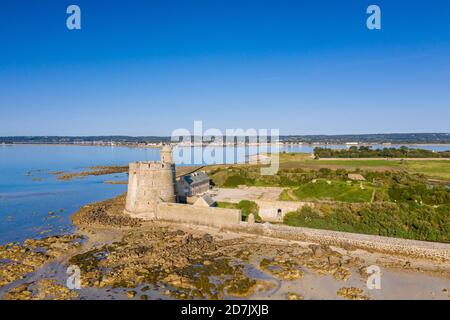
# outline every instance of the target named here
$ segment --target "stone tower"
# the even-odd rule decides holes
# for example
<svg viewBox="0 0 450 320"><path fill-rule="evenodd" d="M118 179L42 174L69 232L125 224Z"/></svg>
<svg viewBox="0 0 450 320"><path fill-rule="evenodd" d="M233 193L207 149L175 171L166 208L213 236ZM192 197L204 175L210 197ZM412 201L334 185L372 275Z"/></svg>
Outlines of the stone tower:
<svg viewBox="0 0 450 320"><path fill-rule="evenodd" d="M168 145L164 145L161 149L160 154L161 162L164 163L168 163L172 164L173 163L172 152L172 148Z"/></svg>
<svg viewBox="0 0 450 320"><path fill-rule="evenodd" d="M158 203L163 202L176 202L175 189L175 166L172 160L172 151L170 146L164 146L161 150L161 162L137 162L129 164L129 170L128 191L126 199L125 212L131 215L147 218L156 218L157 208Z"/></svg>

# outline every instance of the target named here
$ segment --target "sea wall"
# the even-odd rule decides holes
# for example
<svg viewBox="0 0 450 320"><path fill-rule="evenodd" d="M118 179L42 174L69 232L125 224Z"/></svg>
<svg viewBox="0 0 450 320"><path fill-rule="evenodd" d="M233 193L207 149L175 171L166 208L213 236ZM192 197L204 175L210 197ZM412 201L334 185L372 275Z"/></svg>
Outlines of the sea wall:
<svg viewBox="0 0 450 320"><path fill-rule="evenodd" d="M324 230L299 227L293 227L282 225L278 225L267 223L262 224L242 222L238 226L234 226L226 229L233 231L255 234L269 237L330 245L358 248L371 251L375 251L384 253L411 256L417 258L423 258L450 262L450 244L412 240L388 237Z"/></svg>
<svg viewBox="0 0 450 320"><path fill-rule="evenodd" d="M236 209L232 209L209 207L203 207L174 203L158 203L157 208L156 219L159 220L195 224L210 226L222 228L223 227L238 227L241 221L241 211Z"/></svg>

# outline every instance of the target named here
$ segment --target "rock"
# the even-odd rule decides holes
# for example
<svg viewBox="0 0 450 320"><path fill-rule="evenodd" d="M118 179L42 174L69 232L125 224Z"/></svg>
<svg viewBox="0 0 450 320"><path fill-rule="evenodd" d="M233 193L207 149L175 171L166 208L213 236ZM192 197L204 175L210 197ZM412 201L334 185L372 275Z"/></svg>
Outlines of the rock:
<svg viewBox="0 0 450 320"><path fill-rule="evenodd" d="M254 214L250 213L248 216L247 221L249 224L254 224L255 222L255 218Z"/></svg>
<svg viewBox="0 0 450 320"><path fill-rule="evenodd" d="M175 231L175 235L178 236L186 235L185 234L185 232L181 230L179 230L179 229Z"/></svg>
<svg viewBox="0 0 450 320"><path fill-rule="evenodd" d="M318 257L318 258L322 257L325 253L325 252L321 247L320 245L311 245L308 247L312 250L314 257Z"/></svg>
<svg viewBox="0 0 450 320"><path fill-rule="evenodd" d="M304 300L303 296L295 293L287 293L287 299L290 300Z"/></svg>
<svg viewBox="0 0 450 320"><path fill-rule="evenodd" d="M36 282L22 284L16 287L9 290L3 297L4 299L11 300L71 300L77 298L78 296L77 292L69 290L68 288L59 284L54 280L47 279L43 279ZM31 288L34 287L34 290Z"/></svg>
<svg viewBox="0 0 450 320"><path fill-rule="evenodd" d="M278 279L283 280L290 281L299 279L303 277L303 271L299 269L299 265L291 261L287 261L279 257L274 258L276 259L267 259L265 258L261 260L260 264L260 268L265 271L270 273L277 277Z"/></svg>
<svg viewBox="0 0 450 320"><path fill-rule="evenodd" d="M244 277L236 277L234 278L226 281L226 291L228 295L235 297L247 297L253 294L257 288L258 286L258 281Z"/></svg>
<svg viewBox="0 0 450 320"><path fill-rule="evenodd" d="M189 279L182 277L176 274L172 274L168 276L163 280L174 287L186 289L190 289L195 288L192 284Z"/></svg>
<svg viewBox="0 0 450 320"><path fill-rule="evenodd" d="M193 235L191 234L186 235L188 236L183 237L182 241L180 242L184 245L188 244L188 243L192 242L193 238Z"/></svg>
<svg viewBox="0 0 450 320"><path fill-rule="evenodd" d="M29 273L35 271L46 263L51 261L53 259L61 256L74 248L80 238L74 235L66 235L68 236L50 237L37 240L29 239L24 241L23 245L9 244L5 246L0 246L0 258L8 261L5 263L0 263L0 287L4 286L8 284L23 278Z"/></svg>
<svg viewBox="0 0 450 320"><path fill-rule="evenodd" d="M126 293L128 298L131 299L135 297L136 293L136 291L134 291L130 290L132 291L127 291Z"/></svg>
<svg viewBox="0 0 450 320"><path fill-rule="evenodd" d="M336 256L331 255L329 256L328 257L328 261L330 265L339 265L340 267L341 263L341 258Z"/></svg>
<svg viewBox="0 0 450 320"><path fill-rule="evenodd" d="M348 299L355 300L369 300L369 297L364 295L364 291L362 289L353 287L342 287L337 291L337 295Z"/></svg>
<svg viewBox="0 0 450 320"><path fill-rule="evenodd" d="M213 237L209 234L205 234L203 237L203 240L209 243L212 243L214 241Z"/></svg>
<svg viewBox="0 0 450 320"><path fill-rule="evenodd" d="M300 270L286 270L281 272L280 272L277 274L278 278L282 279L283 280L290 281L299 279L303 277L303 272Z"/></svg>
<svg viewBox="0 0 450 320"><path fill-rule="evenodd" d="M103 227L105 226L117 228L130 227L139 227L141 224L141 219L131 217L123 213L123 211L125 200L125 193L115 198L83 207L71 217L72 222L79 227L88 226L99 226Z"/></svg>

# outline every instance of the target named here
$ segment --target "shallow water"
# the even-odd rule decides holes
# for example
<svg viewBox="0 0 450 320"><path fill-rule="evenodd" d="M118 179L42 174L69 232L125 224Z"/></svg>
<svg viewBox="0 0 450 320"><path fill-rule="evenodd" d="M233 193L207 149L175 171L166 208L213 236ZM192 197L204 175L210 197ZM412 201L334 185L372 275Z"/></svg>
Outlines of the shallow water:
<svg viewBox="0 0 450 320"><path fill-rule="evenodd" d="M27 238L34 238L70 232L73 227L70 221L70 216L82 206L92 202L108 199L126 191L126 185L104 184L105 180L127 180L126 174L115 174L103 176L95 176L67 181L60 181L50 172L59 171L81 171L90 166L101 165L125 165L132 161L141 160L154 160L159 159L159 150L155 149L120 148L69 146L44 146L6 146L0 147L0 244L11 242L21 241ZM51 216L48 212L55 212Z"/></svg>

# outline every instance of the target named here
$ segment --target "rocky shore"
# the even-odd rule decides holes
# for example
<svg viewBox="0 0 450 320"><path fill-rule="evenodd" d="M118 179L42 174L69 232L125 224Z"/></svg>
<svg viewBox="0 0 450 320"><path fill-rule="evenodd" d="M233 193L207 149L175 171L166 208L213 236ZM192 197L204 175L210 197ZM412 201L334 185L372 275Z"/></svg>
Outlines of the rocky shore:
<svg viewBox="0 0 450 320"><path fill-rule="evenodd" d="M50 172L57 177L57 179L62 181L71 180L77 178L82 178L90 176L97 176L113 174L118 173L128 173L128 166L94 166L96 167L91 167L87 170L79 172L66 172L62 171Z"/></svg>
<svg viewBox="0 0 450 320"><path fill-rule="evenodd" d="M120 196L113 199L85 206L72 217L73 223L79 228L77 234L26 241L22 244L10 244L0 247L0 299L84 299L88 298L119 299L195 299L265 298L298 300L303 299L373 299L396 298L448 299L448 289L450 285L450 268L447 263L403 256L397 256L363 250L350 246L340 246L285 239L281 239L198 226L159 222L145 222L123 214L125 196ZM382 268L383 290L369 290L366 285L368 276L367 267L375 264ZM69 290L65 284L67 277L65 270L74 265L79 267L81 272L81 290ZM397 288L400 282L405 290Z"/></svg>

